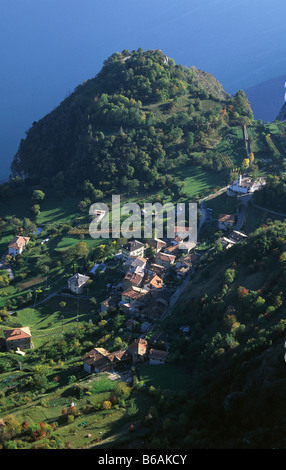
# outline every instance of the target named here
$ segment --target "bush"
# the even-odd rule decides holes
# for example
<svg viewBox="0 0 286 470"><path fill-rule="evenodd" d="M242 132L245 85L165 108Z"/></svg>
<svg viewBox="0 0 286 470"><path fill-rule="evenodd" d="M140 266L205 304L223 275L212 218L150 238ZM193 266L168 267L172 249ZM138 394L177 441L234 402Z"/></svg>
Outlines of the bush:
<svg viewBox="0 0 286 470"><path fill-rule="evenodd" d="M17 448L17 443L14 441L7 441L5 444L5 449L17 449L18 447Z"/></svg>
<svg viewBox="0 0 286 470"><path fill-rule="evenodd" d="M102 405L102 407L104 410L108 410L111 409L112 405L111 401L107 400L105 400Z"/></svg>

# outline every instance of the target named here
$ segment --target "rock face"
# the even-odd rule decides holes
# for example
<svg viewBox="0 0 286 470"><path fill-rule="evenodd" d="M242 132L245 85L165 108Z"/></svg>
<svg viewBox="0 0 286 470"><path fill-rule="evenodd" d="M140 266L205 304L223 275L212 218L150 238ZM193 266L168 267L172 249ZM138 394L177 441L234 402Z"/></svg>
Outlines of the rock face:
<svg viewBox="0 0 286 470"><path fill-rule="evenodd" d="M221 100L223 100L230 99L230 95L225 91L221 83L211 74L201 70L195 68L195 67L191 67L194 72L194 77L197 81L198 84L205 90L217 98Z"/></svg>
<svg viewBox="0 0 286 470"><path fill-rule="evenodd" d="M286 104L285 102L281 109L276 119L277 120L281 121L286 120Z"/></svg>

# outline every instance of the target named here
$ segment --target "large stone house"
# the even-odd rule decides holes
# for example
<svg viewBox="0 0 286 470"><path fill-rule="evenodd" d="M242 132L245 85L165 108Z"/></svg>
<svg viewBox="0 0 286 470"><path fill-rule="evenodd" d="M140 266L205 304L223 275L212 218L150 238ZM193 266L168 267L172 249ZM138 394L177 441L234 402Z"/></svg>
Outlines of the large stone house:
<svg viewBox="0 0 286 470"><path fill-rule="evenodd" d="M130 344L128 349L132 357L133 363L135 364L138 362L142 362L147 358L148 350L148 343L145 339L141 338L137 339L136 339Z"/></svg>
<svg viewBox="0 0 286 470"><path fill-rule="evenodd" d="M122 281L122 288L124 291L134 286L135 287L140 287L140 286L142 283L144 274L138 274L134 272L128 272L125 276Z"/></svg>
<svg viewBox="0 0 286 470"><path fill-rule="evenodd" d="M75 294L81 294L84 290L88 281L90 280L90 277L78 273L69 278L68 281L68 289Z"/></svg>
<svg viewBox="0 0 286 470"><path fill-rule="evenodd" d="M160 289L163 287L164 283L163 279L155 273L152 273L144 279L143 284L145 289L149 290L154 289Z"/></svg>
<svg viewBox="0 0 286 470"><path fill-rule="evenodd" d="M133 240L128 242L122 247L122 260L123 262L127 260L130 256L135 256L135 257L139 256L143 258L144 258L144 255L145 245L137 240Z"/></svg>
<svg viewBox="0 0 286 470"><path fill-rule="evenodd" d="M160 365L165 364L166 358L167 360L168 353L169 352L161 350L155 349L150 349L149 354L149 364L156 365Z"/></svg>
<svg viewBox="0 0 286 470"><path fill-rule="evenodd" d="M171 255L166 253L159 252L154 259L154 263L158 265L160 265L167 269L168 269L175 263L176 257L175 255Z"/></svg>
<svg viewBox="0 0 286 470"><path fill-rule="evenodd" d="M97 373L102 372L113 371L117 367L122 367L130 362L131 362L131 356L128 350L125 349L116 351L111 353L103 348L94 348L81 358L83 362L85 372L91 373L93 372Z"/></svg>
<svg viewBox="0 0 286 470"><path fill-rule="evenodd" d="M116 305L116 300L115 298L110 296L111 297L109 297L100 303L101 311L101 313L104 313L108 311L111 307L115 307Z"/></svg>
<svg viewBox="0 0 286 470"><path fill-rule="evenodd" d="M221 230L226 230L233 227L235 223L235 217L234 215L224 214L220 214L218 218L218 228Z"/></svg>
<svg viewBox="0 0 286 470"><path fill-rule="evenodd" d="M14 257L22 253L25 249L30 239L29 237L17 236L13 238L13 239L8 246L8 255Z"/></svg>
<svg viewBox="0 0 286 470"><path fill-rule="evenodd" d="M166 242L160 239L155 238L148 241L148 245L153 248L156 254L162 249L166 247Z"/></svg>
<svg viewBox="0 0 286 470"><path fill-rule="evenodd" d="M31 333L29 327L21 327L23 328L18 328L6 330L4 332L6 344L7 351L14 350L16 351L18 348L22 350L26 349L30 349L32 347L31 340Z"/></svg>
<svg viewBox="0 0 286 470"><path fill-rule="evenodd" d="M135 272L139 273L140 272L144 273L144 270L146 266L147 261L146 259L139 256L130 256L124 263L122 267L123 272Z"/></svg>
<svg viewBox="0 0 286 470"><path fill-rule="evenodd" d="M228 249L237 243L238 243L246 239L247 237L248 236L238 231L233 230L227 237L222 237L220 240L221 243L224 248Z"/></svg>
<svg viewBox="0 0 286 470"><path fill-rule="evenodd" d="M123 302L126 303L126 302L131 304L135 303L142 302L144 298L148 293L147 289L142 288L138 288L133 286L131 288L126 290L127 291L122 292L122 297L121 297Z"/></svg>
<svg viewBox="0 0 286 470"><path fill-rule="evenodd" d="M229 185L229 189L234 192L240 194L245 194L254 192L256 188L255 184L251 180L250 178L243 178L240 174L237 176L237 180L233 183Z"/></svg>

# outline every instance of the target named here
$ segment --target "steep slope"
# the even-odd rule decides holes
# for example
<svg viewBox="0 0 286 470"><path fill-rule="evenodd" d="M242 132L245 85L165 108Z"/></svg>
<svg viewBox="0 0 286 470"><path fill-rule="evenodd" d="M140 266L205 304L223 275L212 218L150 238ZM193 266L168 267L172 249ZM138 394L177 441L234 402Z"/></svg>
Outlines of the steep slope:
<svg viewBox="0 0 286 470"><path fill-rule="evenodd" d="M281 109L276 119L277 120L281 121L286 120L286 104L285 102Z"/></svg>
<svg viewBox="0 0 286 470"><path fill-rule="evenodd" d="M188 368L190 375L190 385L185 395L173 405L173 409L161 408L160 420L150 433L147 446L156 442L157 447L188 448L285 448L285 404L283 398L286 391L285 368L285 334L286 328L285 287L286 267L285 246L286 224L278 221L257 229L246 241L223 252L211 253L204 259L186 288L179 304L163 326L173 339L170 351L170 360L176 361L177 366ZM190 334L180 331L181 325L190 325Z"/></svg>

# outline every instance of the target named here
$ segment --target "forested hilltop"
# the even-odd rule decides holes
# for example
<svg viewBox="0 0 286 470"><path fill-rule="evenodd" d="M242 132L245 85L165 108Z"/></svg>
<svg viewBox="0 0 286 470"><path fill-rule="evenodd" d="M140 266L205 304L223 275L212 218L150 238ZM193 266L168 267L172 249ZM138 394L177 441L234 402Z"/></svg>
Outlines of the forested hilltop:
<svg viewBox="0 0 286 470"><path fill-rule="evenodd" d="M83 183L88 180L95 190L93 196L101 197L105 191L115 189L128 193L165 184L170 170L180 163L199 165L207 169L229 174L230 166L216 150L217 145L230 126L251 123L252 113L244 91L240 91L233 97L227 94L219 82L211 75L193 67L189 68L175 64L174 60L165 56L161 50L139 50L130 52L126 50L109 57L96 77L82 84L54 110L38 122L34 122L25 139L21 141L11 167L14 176L22 176L36 184L45 185L53 183L56 189L75 190L81 188Z"/></svg>

